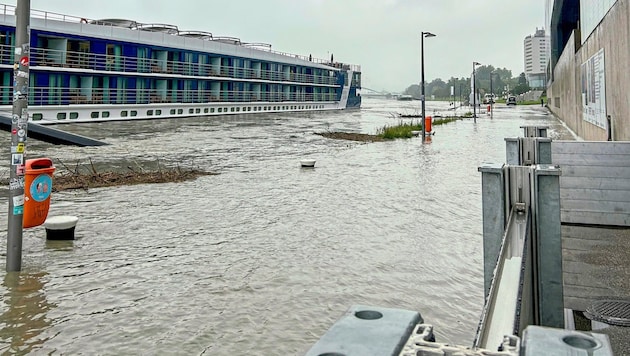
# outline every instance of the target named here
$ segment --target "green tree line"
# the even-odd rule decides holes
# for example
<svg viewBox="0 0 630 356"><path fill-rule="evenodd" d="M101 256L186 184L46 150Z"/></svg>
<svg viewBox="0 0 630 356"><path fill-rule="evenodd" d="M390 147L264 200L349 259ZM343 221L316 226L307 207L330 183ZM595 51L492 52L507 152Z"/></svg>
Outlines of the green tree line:
<svg viewBox="0 0 630 356"><path fill-rule="evenodd" d="M481 96L491 92L499 96L503 96L508 94L517 95L524 93L530 90L524 72L517 77L512 77L512 71L505 68L496 68L491 65L483 66L477 67L475 76L476 78L476 87ZM439 78L425 84L425 91L427 98L433 97L443 99L452 98L451 91L451 87L454 87L455 100L459 100L460 94L464 100L468 98L471 90L471 81L470 77L466 77L458 78L452 77L446 82ZM403 92L416 98L421 98L421 88L419 84L412 84Z"/></svg>

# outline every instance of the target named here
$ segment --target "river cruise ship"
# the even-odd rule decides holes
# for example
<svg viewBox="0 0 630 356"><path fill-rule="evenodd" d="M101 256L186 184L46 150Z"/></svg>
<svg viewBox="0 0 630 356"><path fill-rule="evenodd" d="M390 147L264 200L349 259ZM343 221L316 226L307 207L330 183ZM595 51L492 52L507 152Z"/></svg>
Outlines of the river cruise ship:
<svg viewBox="0 0 630 356"><path fill-rule="evenodd" d="M296 55L272 50L270 45L261 43L247 43L233 37L216 36L209 32L181 30L175 25L142 23L123 19L90 19L31 9L28 109L31 121L46 124L222 115L334 110L360 108L361 68L356 65L314 58L310 55ZM0 110L10 114L12 109L15 32L15 5L0 5Z"/></svg>

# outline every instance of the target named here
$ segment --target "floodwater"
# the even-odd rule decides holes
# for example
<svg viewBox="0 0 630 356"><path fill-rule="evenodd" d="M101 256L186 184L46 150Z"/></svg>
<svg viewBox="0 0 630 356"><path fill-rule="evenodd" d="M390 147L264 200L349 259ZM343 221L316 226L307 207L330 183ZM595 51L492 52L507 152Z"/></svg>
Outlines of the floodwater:
<svg viewBox="0 0 630 356"><path fill-rule="evenodd" d="M416 114L420 103L366 98L361 111L198 118L60 126L60 128L107 141L109 146L89 148L55 146L31 140L27 144L28 158L51 157L60 172L91 161L97 169L163 167L197 167L219 173L183 183L125 186L53 193L50 215L78 215L76 242L46 242L43 226L24 231L22 273L2 273L0 316L0 353L64 354L303 355L352 304L419 310L426 323L434 324L437 341L471 346L483 304L483 274L480 164L505 162L505 138L522 135L522 125L550 125L550 137L556 136L557 121L540 107L508 107L498 104L492 119L487 114L435 127L436 134L423 144L421 138L372 143L362 143L327 139L313 133L331 131L374 133L382 126L399 123L396 113ZM427 102L427 114L448 114L448 103ZM300 159L316 159L315 169L300 168ZM0 241L0 263L5 264L6 238ZM0 201L7 211L7 189L2 186ZM0 215L0 232L6 236L6 214Z"/></svg>

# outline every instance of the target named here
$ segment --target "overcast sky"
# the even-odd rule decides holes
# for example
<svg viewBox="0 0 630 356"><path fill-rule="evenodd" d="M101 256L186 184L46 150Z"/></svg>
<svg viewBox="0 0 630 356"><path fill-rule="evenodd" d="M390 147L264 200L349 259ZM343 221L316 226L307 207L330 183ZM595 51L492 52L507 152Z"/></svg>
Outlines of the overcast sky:
<svg viewBox="0 0 630 356"><path fill-rule="evenodd" d="M402 91L409 85L420 81L420 31L436 33L437 37L425 39L425 74L427 82L437 78L470 77L473 61L508 69L517 77L523 70L523 38L544 26L544 0L270 0L31 0L31 8L92 19L107 18L124 18L146 23L165 23L175 25L181 30L197 30L211 32L215 35L239 37L243 42L262 42L271 44L274 50L329 59L331 52L336 61L362 65L363 86L377 90ZM16 4L16 0L10 1L4 3Z"/></svg>

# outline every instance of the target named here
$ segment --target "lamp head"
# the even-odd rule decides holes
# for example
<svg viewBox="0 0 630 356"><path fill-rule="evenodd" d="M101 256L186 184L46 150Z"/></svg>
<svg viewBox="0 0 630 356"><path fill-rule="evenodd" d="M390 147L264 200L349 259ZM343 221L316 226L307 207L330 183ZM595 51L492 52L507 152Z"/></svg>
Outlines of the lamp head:
<svg viewBox="0 0 630 356"><path fill-rule="evenodd" d="M436 37L436 35L430 32L422 32L422 36L426 38L432 37Z"/></svg>
<svg viewBox="0 0 630 356"><path fill-rule="evenodd" d="M482 64L478 62L473 62L473 66L478 66Z"/></svg>

